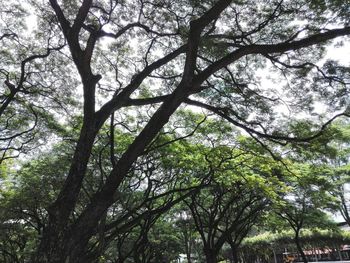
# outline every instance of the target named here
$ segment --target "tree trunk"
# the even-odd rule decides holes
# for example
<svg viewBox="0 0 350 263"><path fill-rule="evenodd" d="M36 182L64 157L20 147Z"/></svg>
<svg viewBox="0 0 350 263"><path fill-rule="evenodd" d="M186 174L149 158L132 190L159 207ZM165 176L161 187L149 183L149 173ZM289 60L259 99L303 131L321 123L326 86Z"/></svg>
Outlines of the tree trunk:
<svg viewBox="0 0 350 263"><path fill-rule="evenodd" d="M303 251L302 247L300 243L299 237L299 233L297 232L295 236L295 241L297 248L298 251L301 256L304 263L308 263L308 261L304 252Z"/></svg>
<svg viewBox="0 0 350 263"><path fill-rule="evenodd" d="M192 263L191 253L189 249L186 249L186 253L187 261L188 263Z"/></svg>
<svg viewBox="0 0 350 263"><path fill-rule="evenodd" d="M187 253L186 254L187 262L189 263L193 263L192 262L191 254Z"/></svg>
<svg viewBox="0 0 350 263"><path fill-rule="evenodd" d="M48 209L49 217L49 223L44 229L42 238L36 255L35 262L39 263L44 262L56 263L57 262L66 262L68 259L69 248L67 245L67 241L70 237L69 225L69 219L77 201L81 186L84 178L96 133L95 129L91 127L95 123L94 120L89 120L83 125L73 158L68 175L63 187L56 200Z"/></svg>
<svg viewBox="0 0 350 263"><path fill-rule="evenodd" d="M192 241L190 237L190 234L186 232L186 229L184 232L185 253L186 253L187 261L188 263L192 263L192 259L191 257L192 251L191 246L192 248L191 244L191 240Z"/></svg>
<svg viewBox="0 0 350 263"><path fill-rule="evenodd" d="M239 261L238 251L238 247L240 243L241 242L234 241L231 236L230 238L229 236L228 240L227 240L230 246L231 250L232 260L234 263L238 263Z"/></svg>
<svg viewBox="0 0 350 263"><path fill-rule="evenodd" d="M124 263L125 261L125 259L121 257L119 257L114 261L117 263Z"/></svg>
<svg viewBox="0 0 350 263"><path fill-rule="evenodd" d="M234 263L238 263L239 262L238 251L237 247L235 246L231 246L232 258Z"/></svg>
<svg viewBox="0 0 350 263"><path fill-rule="evenodd" d="M207 248L209 249L204 249L205 259L206 257L206 263L217 263L217 252L213 249Z"/></svg>

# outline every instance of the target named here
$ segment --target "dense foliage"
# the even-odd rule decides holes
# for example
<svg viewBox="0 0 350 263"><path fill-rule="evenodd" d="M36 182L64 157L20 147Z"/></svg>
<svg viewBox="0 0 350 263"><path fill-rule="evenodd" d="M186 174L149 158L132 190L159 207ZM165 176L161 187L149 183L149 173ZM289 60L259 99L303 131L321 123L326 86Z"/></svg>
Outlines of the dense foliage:
<svg viewBox="0 0 350 263"><path fill-rule="evenodd" d="M204 0L38 0L21 2L0 0L0 241L1 261L9 262L170 262L185 254L186 260L212 263L224 258L239 262L239 250L244 238L261 230L293 228L298 252L304 251L298 236L303 229L318 224L316 218L323 218L324 211L341 211L346 221L350 223L347 196L343 194L349 179L348 159L349 73L348 61L329 57L330 52L341 52L349 43L349 2L338 0Z"/></svg>

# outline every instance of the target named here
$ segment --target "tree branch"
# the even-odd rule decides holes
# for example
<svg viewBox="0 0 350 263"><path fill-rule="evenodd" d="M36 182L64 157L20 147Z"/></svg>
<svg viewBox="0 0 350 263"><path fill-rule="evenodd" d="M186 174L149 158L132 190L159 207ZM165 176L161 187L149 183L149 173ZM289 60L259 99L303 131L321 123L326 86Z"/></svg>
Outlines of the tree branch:
<svg viewBox="0 0 350 263"><path fill-rule="evenodd" d="M224 109L215 107L201 102L188 99L187 98L184 102L187 104L203 108L208 110L212 112L226 120L232 124L236 126L241 128L250 134L254 134L262 138L268 139L273 141L284 145L290 142L308 142L322 135L326 129L333 121L339 117L344 116L350 117L349 113L345 112L337 114L330 119L326 122L320 127L319 131L314 134L307 137L296 137L286 136L274 135L260 132L241 123L235 120L225 113Z"/></svg>

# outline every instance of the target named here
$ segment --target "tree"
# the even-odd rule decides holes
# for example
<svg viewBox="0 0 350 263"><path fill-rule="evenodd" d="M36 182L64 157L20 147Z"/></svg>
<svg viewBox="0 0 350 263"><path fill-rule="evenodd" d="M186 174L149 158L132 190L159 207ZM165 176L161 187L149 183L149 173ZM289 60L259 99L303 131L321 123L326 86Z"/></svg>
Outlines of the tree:
<svg viewBox="0 0 350 263"><path fill-rule="evenodd" d="M170 238L164 241L174 245L174 252L161 251L155 244L160 240L149 240L155 226L164 225L166 229L158 228L159 237L169 231L168 221L158 225L158 220L175 205L190 195L198 191L207 184L206 178L196 177L197 170L203 171L204 153L205 146L191 144L186 140L176 140L171 144L163 145L171 140L172 134L169 132L160 136L152 145L153 151L138 160L130 171L128 177L119 188L118 194L123 196L118 204L114 204L100 222L84 256L80 258L86 262L93 262L102 258L123 262L132 258L137 262L153 262L163 257L166 262L177 255L177 241L171 242ZM5 262L11 262L15 258L21 262L28 259L37 245L36 241L42 234L47 221L46 209L57 196L57 190L62 186L73 145L71 142L65 142L40 157L30 161L14 174L17 178L8 186L1 190L2 206L0 206L1 218L4 223L3 234L0 239L0 250L6 254ZM102 185L105 173L111 168L110 149L106 147L105 143L109 136L100 135L91 157L91 163L88 169L82 191L80 201L77 205L77 211L83 207L89 202L92 193ZM127 143L131 139L116 128L113 133L119 144L113 151L113 156L118 156L123 148L123 142ZM192 122L194 117L203 118L192 114L188 114ZM181 117L186 117L186 112Z"/></svg>
<svg viewBox="0 0 350 263"><path fill-rule="evenodd" d="M0 150L0 165L4 160L17 157L21 154L27 154L37 148L50 138L52 133L63 132L64 130L57 120L57 114L69 116L70 112L76 105L76 101L72 97L74 93L66 83L73 83L76 78L68 69L66 59L57 54L65 47L65 40L58 35L54 38L55 31L52 21L47 24L48 28L42 27L36 32L25 23L30 17L30 3L22 6L14 2L2 1L0 32L1 53L0 72Z"/></svg>
<svg viewBox="0 0 350 263"><path fill-rule="evenodd" d="M137 160L160 132L168 129L167 123L174 113L185 104L200 107L241 128L262 144L269 140L281 143L301 141L305 143L318 136L327 126L329 120L310 119L309 132L302 134L295 132L290 136L290 120L273 112L282 103L285 97L293 98L289 104L294 113L307 112L312 104L311 98L320 95L327 102L328 96L333 99L329 109L341 112L329 118L333 120L337 115L348 115L342 103L347 92L346 73L332 62L318 67L317 62L322 56L329 41L335 38L349 35L348 18L343 14L348 4L336 1L322 1L322 9L315 4L320 1L233 1L227 0L209 1L97 1L62 1L50 0L49 3L33 1L28 2L36 15L39 25L33 32L33 43L46 49L41 55L48 54L45 61L54 63L47 69L47 64L40 60L39 66L44 67L46 73L59 69L58 74L35 74L36 86L57 92L65 88L72 90L82 87L82 123L76 145L66 177L57 198L48 209L48 222L45 226L35 262L78 262L86 252L89 242L94 236L98 225L113 204L120 202L116 194ZM130 142L116 159L102 181L102 185L92 193L88 203L83 207L79 206L82 188L86 183L87 173L95 143L108 119L113 125L121 122L130 134ZM293 82L279 98L274 88L260 88L259 75L253 74L268 63L274 69L279 68L280 75ZM15 84L9 70L2 72L2 78L11 85L2 85L5 102L9 96L12 85L22 88L21 78ZM126 116L131 117L138 119L131 125L123 123ZM27 47L20 61L25 61L32 49ZM1 123L13 122L10 114ZM12 22L22 18L11 16L7 20ZM80 86L76 82L75 72L79 72ZM337 96L327 92L332 85ZM32 104L35 99L29 96L24 99ZM137 107L136 113L130 113L129 107ZM67 75L75 75L70 79L63 78ZM300 94L301 87L308 94ZM110 140L109 145L113 148L114 140ZM29 115L31 107L24 108ZM58 96L58 101L63 102L62 96ZM59 68L60 60L65 63ZM324 27L329 21L330 27ZM20 49L14 46L16 53ZM5 30L1 24L1 31Z"/></svg>
<svg viewBox="0 0 350 263"><path fill-rule="evenodd" d="M39 238L42 234L47 221L47 214L45 209L56 198L58 189L62 186L66 169L69 164L69 156L67 152L69 148L67 144L58 146L51 152L22 166L18 172L12 169L8 171L8 178L0 189L0 196L1 200L0 211L1 230L0 239L0 252L3 262L26 262L31 259L33 252L37 248Z"/></svg>
<svg viewBox="0 0 350 263"><path fill-rule="evenodd" d="M243 256L246 262L253 262L257 260L268 260L275 256L275 261L282 261L283 254L286 250L291 251L295 251L296 249L292 231L287 231L280 229L275 233L267 232L254 236L246 238L243 242L242 247ZM348 242L349 234L347 231L339 231L339 229L305 229L301 234L301 240L303 244L306 244L308 250L318 248L332 248L336 244L340 246L341 245ZM254 254L250 253L255 250Z"/></svg>
<svg viewBox="0 0 350 263"><path fill-rule="evenodd" d="M184 254L186 254L186 259L188 263L192 263L198 258L200 257L200 253L196 253L198 249L201 253L201 248L197 249L201 245L198 245L200 237L198 233L195 228L195 225L189 211L188 211L183 203L183 206L176 209L174 215L176 218L175 224L179 232L180 238L181 243L183 247Z"/></svg>
<svg viewBox="0 0 350 263"><path fill-rule="evenodd" d="M314 141L312 145L306 148L299 145L294 149L298 153L293 157L300 162L308 162L318 166L322 169L316 172L317 176L321 173L330 180L327 184L332 184L332 189L329 190L337 200L334 200L334 205L343 217L346 223L350 224L349 209L349 203L347 189L349 181L349 147L348 143L349 139L349 125L347 119L342 118L333 123L329 128L325 134Z"/></svg>
<svg viewBox="0 0 350 263"><path fill-rule="evenodd" d="M340 212L346 223L350 226L350 218L349 195L347 189L348 185L350 181L349 174L349 151L350 149L348 144L349 138L349 126L346 120L343 120L338 122L334 125L337 132L335 137L332 142L331 146L336 154L330 155L326 155L326 161L328 165L328 174L334 181L335 186L333 194L338 200L338 209Z"/></svg>
<svg viewBox="0 0 350 263"><path fill-rule="evenodd" d="M168 216L162 216L162 214L158 214L157 217L145 217L136 224L132 229L113 238L113 245L108 246L108 250L104 253L103 258L113 262L121 263L126 262L144 263L159 262L170 262L176 259L181 252L181 246L178 234L174 229L172 224L172 220L169 220Z"/></svg>
<svg viewBox="0 0 350 263"><path fill-rule="evenodd" d="M332 224L322 209L331 209L335 207L334 200L330 193L333 189L333 185L329 180L322 167L314 167L304 164L296 168L295 178L290 181L290 192L284 195L283 199L283 203L279 203L276 207L276 214L286 222L293 229L294 235L294 240L298 251L304 263L308 262L307 258L300 240L301 230L305 227L326 227Z"/></svg>
<svg viewBox="0 0 350 263"><path fill-rule="evenodd" d="M218 262L220 252L225 243L230 245L233 256L234 262L238 262L238 248L243 239L247 236L253 225L257 223L265 210L268 209L275 196L280 190L280 186L276 180L276 176L274 173L279 168L269 158L257 157L250 153L235 149L229 149L222 147L214 148L211 154L207 158L214 172L212 176L210 185L199 192L192 195L184 201L188 207L196 229L200 235L202 241L205 258L207 263L214 263Z"/></svg>

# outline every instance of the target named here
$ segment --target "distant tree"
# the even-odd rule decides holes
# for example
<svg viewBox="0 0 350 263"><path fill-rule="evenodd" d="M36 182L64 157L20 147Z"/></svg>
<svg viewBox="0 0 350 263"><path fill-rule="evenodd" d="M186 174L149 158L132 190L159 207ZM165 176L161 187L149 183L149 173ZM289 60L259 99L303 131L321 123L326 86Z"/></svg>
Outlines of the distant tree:
<svg viewBox="0 0 350 263"><path fill-rule="evenodd" d="M319 166L319 170L314 172L317 178L322 173L324 178L328 178L328 184L333 185L329 190L335 198L332 202L335 209L343 216L345 222L350 223L349 210L349 195L347 189L350 181L349 158L350 149L349 146L350 132L348 119L342 118L333 123L325 133L311 144L306 147L299 145L295 148L297 154L293 154L293 158L300 162L311 163L315 166Z"/></svg>
<svg viewBox="0 0 350 263"><path fill-rule="evenodd" d="M285 194L282 201L277 204L275 211L278 216L282 219L293 229L295 242L297 250L301 257L303 262L307 263L308 261L303 248L300 237L302 229L308 227L323 227L325 228L333 224L332 222L328 217L323 210L326 209L335 209L336 203L331 194L334 186L322 167L313 167L307 164L304 164L296 166L294 177L289 182L290 191Z"/></svg>
<svg viewBox="0 0 350 263"><path fill-rule="evenodd" d="M218 262L221 250L224 244L229 244L235 262L239 262L238 252L238 248L244 237L246 237L254 224L258 222L264 211L268 209L273 200L275 195L281 190L274 173L278 166L273 164L269 158L257 157L238 150L219 147L212 152L213 159L210 163L214 173L211 179L210 185L199 192L192 195L184 201L188 207L194 222L195 227L201 238L206 262L210 263L214 263ZM210 160L210 156L206 158Z"/></svg>
<svg viewBox="0 0 350 263"><path fill-rule="evenodd" d="M338 200L338 209L340 212L346 223L350 226L350 197L349 193L350 175L350 168L349 163L350 159L350 147L349 143L350 135L350 127L348 122L343 120L338 122L334 125L338 132L334 136L331 146L333 147L335 154L331 155L332 156L327 155L326 162L328 165L328 174L334 182L335 186L333 193Z"/></svg>
<svg viewBox="0 0 350 263"><path fill-rule="evenodd" d="M188 263L192 263L200 257L202 251L201 246L197 243L199 243L200 237L197 231L189 210L185 206L175 209L174 208L175 212L174 216L176 217L175 221L175 225L179 233L181 242L183 247L184 254L186 255L186 259ZM200 251L200 253L196 252Z"/></svg>
<svg viewBox="0 0 350 263"><path fill-rule="evenodd" d="M271 232L267 232L246 238L243 242L241 248L241 253L246 263L247 262L270 260L274 257L274 261L282 261L282 253L287 251L290 252L295 252L296 250L293 231L280 228L278 232L273 233ZM342 245L349 242L349 231L339 231L339 229L334 228L329 224L330 228L322 229L318 228L304 229L301 233L300 238L302 243L306 245L306 250L312 250L312 248L334 248L335 245ZM333 221L333 227L336 225ZM251 252L254 251L254 254Z"/></svg>
<svg viewBox="0 0 350 263"><path fill-rule="evenodd" d="M178 231L174 231L174 227L171 220L165 216L163 217L159 214L155 217L145 217L136 224L128 231L116 236L102 257L109 262L123 263L124 262L146 263L169 262L177 259L181 252L181 247L179 235Z"/></svg>

